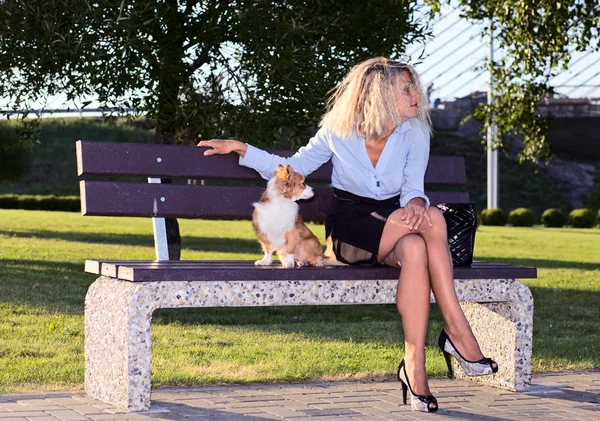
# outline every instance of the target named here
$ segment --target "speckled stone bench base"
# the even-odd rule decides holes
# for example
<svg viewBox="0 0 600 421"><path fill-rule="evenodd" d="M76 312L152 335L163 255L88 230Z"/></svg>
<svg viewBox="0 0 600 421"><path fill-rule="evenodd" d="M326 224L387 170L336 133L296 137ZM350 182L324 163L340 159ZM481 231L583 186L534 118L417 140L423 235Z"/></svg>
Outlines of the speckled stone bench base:
<svg viewBox="0 0 600 421"><path fill-rule="evenodd" d="M92 397L121 408L133 411L142 411L150 409L151 375L151 321L154 310L162 308L312 305L375 304L395 303L397 280L369 281L256 281L141 282L135 283L101 276L90 287L86 297L85 312L85 390ZM532 341L533 301L529 288L517 280L509 279L489 280L454 280L457 294L485 355L493 357L499 364L500 370L496 375L474 379L481 383L511 390L522 391L529 389L531 378L530 374ZM457 377L463 372L457 367Z"/></svg>

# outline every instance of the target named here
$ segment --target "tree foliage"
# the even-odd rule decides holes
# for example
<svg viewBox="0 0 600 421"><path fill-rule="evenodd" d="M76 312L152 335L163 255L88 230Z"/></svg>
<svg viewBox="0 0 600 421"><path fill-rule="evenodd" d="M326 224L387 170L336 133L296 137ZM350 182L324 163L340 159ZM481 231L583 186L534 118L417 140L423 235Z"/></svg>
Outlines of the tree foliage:
<svg viewBox="0 0 600 421"><path fill-rule="evenodd" d="M95 0L0 0L0 97L14 110L27 109L60 93L65 94L69 103L86 98L97 101L109 115L121 115L131 110L156 121L156 143L173 143L184 140L195 142L197 133L203 138L234 136L250 142L284 140L285 146L295 146L303 129L317 122L323 108L326 92L336 84L351 65L376 55L399 56L408 43L424 39L428 24L414 19L416 0L346 0L342 2L329 0ZM178 259L180 243L176 219L166 219L170 259ZM35 140L37 120L22 119L21 138Z"/></svg>
<svg viewBox="0 0 600 421"><path fill-rule="evenodd" d="M130 109L157 121L156 143L174 143L180 133L199 133L204 139L219 136L239 136L248 140L281 138L281 128L285 128L291 143L306 126L316 122L323 109L325 94L339 81L350 65L376 55L400 56L408 43L425 39L428 24L413 19L416 3L412 0L349 0L342 3L332 0L275 1L257 0L77 0L5 0L0 3L0 95L13 110L26 109L59 93L64 93L69 103L82 98L95 99L108 114L119 115Z"/></svg>
<svg viewBox="0 0 600 421"><path fill-rule="evenodd" d="M521 135L525 146L520 155L520 161L545 159L549 157L550 151L546 136L552 122L552 116L541 115L536 111L541 100L553 91L548 81L560 72L568 69L572 54L577 51L596 50L600 47L597 41L600 30L600 2L585 0L458 0L458 6L462 16L472 21L488 25L492 20L497 43L506 53L502 60L489 64L495 81L493 104L485 104L476 111L475 117L484 122L484 131L494 123L498 129L494 147L502 147L502 135L513 133ZM442 0L427 0L435 12L439 12Z"/></svg>

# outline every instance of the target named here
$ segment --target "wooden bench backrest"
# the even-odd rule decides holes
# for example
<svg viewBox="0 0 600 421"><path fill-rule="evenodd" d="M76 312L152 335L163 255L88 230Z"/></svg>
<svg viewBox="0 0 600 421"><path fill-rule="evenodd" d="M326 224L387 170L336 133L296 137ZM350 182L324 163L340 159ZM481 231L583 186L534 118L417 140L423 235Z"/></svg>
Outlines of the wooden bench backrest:
<svg viewBox="0 0 600 421"><path fill-rule="evenodd" d="M80 181L82 215L129 216L223 219L250 219L252 212L252 204L260 198L266 184L256 185L256 181L263 181L255 171L238 165L238 156L234 154L207 157L203 155L205 149L193 146L78 141L76 145L79 176L95 179ZM425 178L426 189L435 186L463 186L467 183L463 157L431 156ZM306 220L323 221L332 196L331 188L315 188L315 199L301 204L301 214ZM466 202L470 200L467 192L428 192L432 204ZM330 161L306 179L309 184L329 184L331 175ZM186 179L206 180L208 185L178 184L159 184L160 179ZM97 181L97 177L139 177L142 182L122 181ZM241 185L215 185L215 181L255 182L255 186ZM295 151L270 151L283 156L291 156ZM148 179L154 179L155 183L148 183Z"/></svg>

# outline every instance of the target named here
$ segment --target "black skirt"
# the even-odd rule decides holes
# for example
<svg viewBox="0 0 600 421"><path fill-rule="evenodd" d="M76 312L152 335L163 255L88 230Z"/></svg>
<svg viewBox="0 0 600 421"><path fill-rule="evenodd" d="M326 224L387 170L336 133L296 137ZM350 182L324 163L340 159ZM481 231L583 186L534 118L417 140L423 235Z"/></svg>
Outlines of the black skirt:
<svg viewBox="0 0 600 421"><path fill-rule="evenodd" d="M384 200L378 200L362 197L334 188L334 197L327 214L325 222L326 238L332 236L334 254L339 261L350 264L373 265L378 264L378 253L381 238L386 221L390 214L399 208L399 196Z"/></svg>

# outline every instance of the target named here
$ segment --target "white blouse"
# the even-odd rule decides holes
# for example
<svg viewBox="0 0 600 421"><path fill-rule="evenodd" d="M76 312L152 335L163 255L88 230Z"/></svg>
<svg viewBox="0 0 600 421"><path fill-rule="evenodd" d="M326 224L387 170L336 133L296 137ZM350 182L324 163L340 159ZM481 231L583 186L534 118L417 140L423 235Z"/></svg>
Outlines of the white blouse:
<svg viewBox="0 0 600 421"><path fill-rule="evenodd" d="M272 177L278 164L291 166L297 171L306 176L313 172L331 159L333 168L331 181L333 187L361 196L379 200L384 200L400 194L400 206L405 207L408 201L416 197L425 198L428 207L430 203L428 198L424 193L424 176L428 164L430 145L430 136L428 130L424 128L418 119L412 118L398 125L387 141L374 168L366 150L365 139L354 134L347 138L338 137L330 129L321 128L306 146L300 148L293 157L283 158L249 145L244 158L240 156L239 164L257 170L266 181Z"/></svg>

